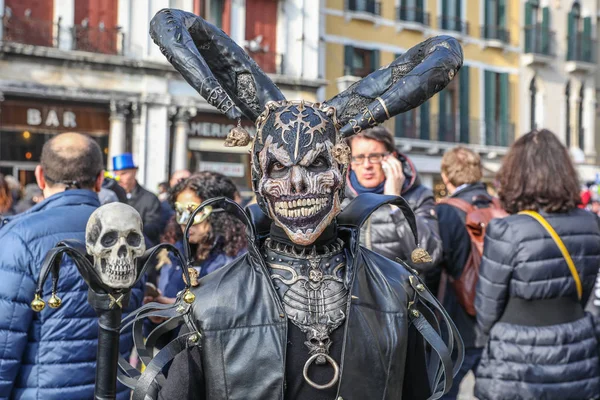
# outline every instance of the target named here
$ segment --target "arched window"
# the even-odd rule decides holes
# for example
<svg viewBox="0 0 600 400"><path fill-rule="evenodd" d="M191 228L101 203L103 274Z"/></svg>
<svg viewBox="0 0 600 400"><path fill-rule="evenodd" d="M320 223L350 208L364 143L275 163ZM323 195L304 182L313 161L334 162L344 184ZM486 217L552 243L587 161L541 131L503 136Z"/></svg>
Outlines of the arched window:
<svg viewBox="0 0 600 400"><path fill-rule="evenodd" d="M536 77L534 76L531 81L529 86L530 94L530 129L533 130L537 129L536 116L537 111L536 108L536 100L537 94L536 81Z"/></svg>
<svg viewBox="0 0 600 400"><path fill-rule="evenodd" d="M565 98L566 120L566 141L565 143L567 148L570 148L571 144L571 131L570 127L571 123L570 108L570 81L569 81L566 86L565 94Z"/></svg>
<svg viewBox="0 0 600 400"><path fill-rule="evenodd" d="M579 94L578 107L578 144L579 148L583 150L585 142L583 119L584 101L584 85L582 84Z"/></svg>

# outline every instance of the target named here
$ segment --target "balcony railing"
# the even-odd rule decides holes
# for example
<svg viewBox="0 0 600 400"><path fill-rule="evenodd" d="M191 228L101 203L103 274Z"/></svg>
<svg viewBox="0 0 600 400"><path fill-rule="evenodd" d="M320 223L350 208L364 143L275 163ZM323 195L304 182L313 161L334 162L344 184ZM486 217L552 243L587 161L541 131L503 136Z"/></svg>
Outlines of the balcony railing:
<svg viewBox="0 0 600 400"><path fill-rule="evenodd" d="M455 31L465 35L469 35L469 24L467 21L463 21L460 17L453 17L441 15L438 20L438 26L440 29L447 30Z"/></svg>
<svg viewBox="0 0 600 400"><path fill-rule="evenodd" d="M512 144L514 140L515 136L515 125L512 123L504 123L499 121L495 121L491 122L487 121L485 123L485 145L506 147Z"/></svg>
<svg viewBox="0 0 600 400"><path fill-rule="evenodd" d="M481 37L485 39L492 40L496 40L500 41L504 43L510 43L510 32L501 26L487 25L481 26Z"/></svg>
<svg viewBox="0 0 600 400"><path fill-rule="evenodd" d="M411 7L399 6L401 7L397 7L397 17L399 21L403 21L424 24L422 25L429 26L430 24L430 13L426 12L422 9Z"/></svg>
<svg viewBox="0 0 600 400"><path fill-rule="evenodd" d="M590 36L582 33L578 33L573 35L568 38L568 42L567 61L577 61L591 63L595 63L595 53L594 55L595 41Z"/></svg>
<svg viewBox="0 0 600 400"><path fill-rule="evenodd" d="M525 40L525 53L530 53L547 56L555 56L555 32L545 29L540 25L532 25L524 28Z"/></svg>
<svg viewBox="0 0 600 400"><path fill-rule="evenodd" d="M511 123L506 124L498 122L488 123L478 119L469 119L466 126L462 125L458 114L452 115L431 115L428 122L429 128L427 132L423 132L421 128L423 122L418 118L412 118L396 119L396 124L400 123L401 126L395 126L395 136L400 138L411 139L421 139L447 143L465 143L475 145L481 145L507 147L514 141L515 133L515 125ZM485 132L483 144L481 141L482 131Z"/></svg>
<svg viewBox="0 0 600 400"><path fill-rule="evenodd" d="M286 73L285 69L284 64L285 59L283 54L272 52L249 52L246 48L246 51L251 58L258 64L263 71L267 73L284 75Z"/></svg>
<svg viewBox="0 0 600 400"><path fill-rule="evenodd" d="M347 10L357 12L364 12L376 15L381 15L381 5L380 1L376 0L347 0Z"/></svg>
<svg viewBox="0 0 600 400"><path fill-rule="evenodd" d="M12 16L3 18L3 41L37 46L62 48L65 41L70 49L91 52L107 54L123 54L125 39L125 34L118 28L106 28L102 25L93 27L86 24L71 26L65 26L60 17L57 22L38 20L27 17L18 17Z"/></svg>

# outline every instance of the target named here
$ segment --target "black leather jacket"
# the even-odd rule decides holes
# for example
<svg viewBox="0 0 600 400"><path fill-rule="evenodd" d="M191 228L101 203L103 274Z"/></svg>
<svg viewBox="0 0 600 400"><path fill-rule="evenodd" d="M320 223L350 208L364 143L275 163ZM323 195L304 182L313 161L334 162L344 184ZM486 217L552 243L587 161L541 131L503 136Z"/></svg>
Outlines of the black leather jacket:
<svg viewBox="0 0 600 400"><path fill-rule="evenodd" d="M361 200L349 205L337 219L339 237L344 241L347 260L346 284L351 288L348 300L345 326L338 328L344 330L341 370L336 399L425 399L439 385L429 383L425 363L424 336L430 344L433 338L437 346L441 340L423 316L433 316L423 305L426 301L421 295L435 302L432 296L420 285L415 275L403 266L360 246L360 227L373 211L382 204L394 202L399 205L402 199L394 196L363 195ZM261 239L249 241L248 253L231 264L201 279L200 284L194 291L196 297L189 322L201 335L201 352L188 351L175 358L169 377L160 394L160 399L283 399L285 391L287 334L288 320L260 252ZM258 232L268 232L269 221L255 221ZM407 204L402 201L401 208L412 216ZM451 369L447 358L444 366ZM411 225L416 226L413 215Z"/></svg>

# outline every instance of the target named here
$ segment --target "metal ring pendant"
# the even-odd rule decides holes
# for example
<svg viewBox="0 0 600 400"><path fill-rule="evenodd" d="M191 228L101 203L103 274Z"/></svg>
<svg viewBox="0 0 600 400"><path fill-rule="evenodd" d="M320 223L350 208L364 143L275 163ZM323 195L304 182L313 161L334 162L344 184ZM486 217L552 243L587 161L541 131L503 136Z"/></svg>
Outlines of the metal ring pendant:
<svg viewBox="0 0 600 400"><path fill-rule="evenodd" d="M339 366L333 358L327 354L322 353L318 353L311 356L307 361L304 366L303 371L303 376L307 383L313 387L320 390L328 389L334 386L337 382L339 378ZM328 363L333 367L334 371L334 375L332 379L327 383L323 385L320 385L312 381L308 376L308 370L310 366L317 358L321 356L325 358Z"/></svg>

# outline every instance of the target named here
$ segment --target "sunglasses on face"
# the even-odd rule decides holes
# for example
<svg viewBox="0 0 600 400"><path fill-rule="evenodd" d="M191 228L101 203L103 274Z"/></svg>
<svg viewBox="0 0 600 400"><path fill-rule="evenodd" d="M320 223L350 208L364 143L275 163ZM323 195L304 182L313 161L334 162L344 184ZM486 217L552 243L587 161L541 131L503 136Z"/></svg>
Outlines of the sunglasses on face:
<svg viewBox="0 0 600 400"><path fill-rule="evenodd" d="M196 203L183 203L175 202L175 210L177 223L181 225L186 225L190 219L192 214L200 205ZM211 214L213 212L213 208L210 206L205 206L201 211L195 215L194 220L192 225L196 225L201 223L207 219Z"/></svg>

